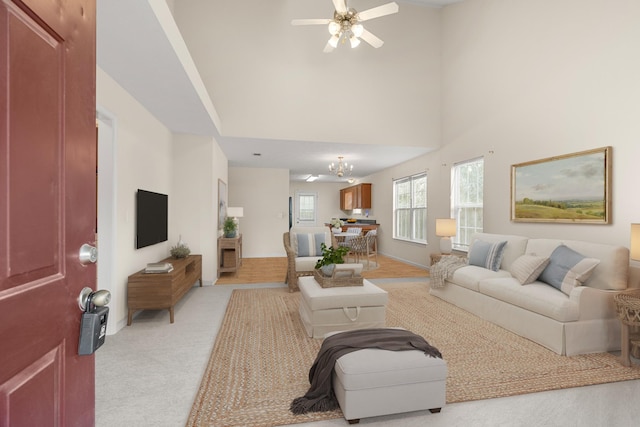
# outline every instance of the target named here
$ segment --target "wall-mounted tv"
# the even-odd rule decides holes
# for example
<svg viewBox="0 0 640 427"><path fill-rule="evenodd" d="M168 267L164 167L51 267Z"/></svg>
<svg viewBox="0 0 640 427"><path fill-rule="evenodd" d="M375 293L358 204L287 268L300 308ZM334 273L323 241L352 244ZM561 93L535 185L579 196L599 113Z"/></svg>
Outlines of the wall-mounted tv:
<svg viewBox="0 0 640 427"><path fill-rule="evenodd" d="M168 195L138 189L136 196L136 249L138 249L156 244L168 240Z"/></svg>

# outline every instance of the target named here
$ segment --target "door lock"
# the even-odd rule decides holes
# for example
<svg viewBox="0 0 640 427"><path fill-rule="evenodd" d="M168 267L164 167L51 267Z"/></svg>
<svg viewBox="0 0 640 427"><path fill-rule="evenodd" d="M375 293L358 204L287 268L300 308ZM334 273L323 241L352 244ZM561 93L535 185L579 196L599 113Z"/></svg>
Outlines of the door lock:
<svg viewBox="0 0 640 427"><path fill-rule="evenodd" d="M86 265L97 262L98 257L97 248L88 244L83 244L80 249L78 257L81 264Z"/></svg>
<svg viewBox="0 0 640 427"><path fill-rule="evenodd" d="M78 297L78 304L82 312L81 327L78 351L78 355L88 355L92 354L105 342L106 336L106 331L109 309L106 305L110 302L111 295L109 291L105 290L101 290L93 292L91 288L85 286Z"/></svg>

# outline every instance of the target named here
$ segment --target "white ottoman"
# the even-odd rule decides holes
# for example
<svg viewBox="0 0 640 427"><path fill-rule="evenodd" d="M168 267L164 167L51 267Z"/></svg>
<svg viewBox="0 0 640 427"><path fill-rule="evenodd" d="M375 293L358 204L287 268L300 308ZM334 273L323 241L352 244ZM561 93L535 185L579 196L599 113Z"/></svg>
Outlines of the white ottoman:
<svg viewBox="0 0 640 427"><path fill-rule="evenodd" d="M447 366L445 360L428 356L419 350L395 351L376 349L361 349L345 355L336 360L333 376L333 389L345 418L351 424L357 423L362 418L421 410L429 410L433 413L440 412L446 401L446 388Z"/></svg>
<svg viewBox="0 0 640 427"><path fill-rule="evenodd" d="M302 322L309 337L322 338L328 333L334 331L341 331L366 328L377 328L385 326L386 306L388 299L388 293L365 279L362 286L323 288L317 283L313 277L300 277L298 283L301 295L299 311Z"/></svg>

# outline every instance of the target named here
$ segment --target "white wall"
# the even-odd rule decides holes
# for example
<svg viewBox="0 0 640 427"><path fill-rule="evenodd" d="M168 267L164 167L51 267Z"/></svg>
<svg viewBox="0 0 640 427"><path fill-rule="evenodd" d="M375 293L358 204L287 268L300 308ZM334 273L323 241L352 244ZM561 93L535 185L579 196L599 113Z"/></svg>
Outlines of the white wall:
<svg viewBox="0 0 640 427"><path fill-rule="evenodd" d="M174 135L172 152L173 168L172 205L172 221L169 236L171 246L175 245L181 236L184 243L188 245L192 253L202 255L203 281L207 284L213 283L217 276L217 221L218 179L226 180L227 172L227 160L214 139L191 135Z"/></svg>
<svg viewBox="0 0 640 427"><path fill-rule="evenodd" d="M426 265L429 252L438 252L438 238L434 236L435 218L449 215L449 173L451 164L481 156L485 157L484 228L488 232L571 239L587 239L591 241L629 246L629 223L640 222L640 203L635 186L640 177L637 165L640 154L640 122L637 118L640 102L640 56L637 49L640 36L640 1L525 0L467 0L443 9L442 35L443 69L443 148L418 159L367 178L374 183L373 203L376 211L383 212L380 223L391 222L391 178L428 170L429 245L423 246L393 241L386 228L382 229L380 247L382 253ZM613 146L612 222L608 225L514 223L510 221L510 168L513 164L605 146Z"/></svg>
<svg viewBox="0 0 640 427"><path fill-rule="evenodd" d="M227 180L227 160L214 139L188 135L174 135L103 71L97 68L97 104L114 116L116 142L115 140L116 226L114 268L111 276L113 281L108 333L113 334L126 325L127 314L126 293L128 276L142 269L150 262L155 262L170 256L170 248L176 244L180 235L194 254L203 254L203 280L206 285L214 282L217 272L217 179ZM135 250L135 196L137 188L167 194L169 198L169 241Z"/></svg>
<svg viewBox="0 0 640 427"><path fill-rule="evenodd" d="M169 241L137 250L135 248L135 197L137 189L144 189L169 195L170 204L172 203L171 186L173 174L171 158L172 136L170 132L104 72L98 67L97 72L97 104L109 111L115 116L117 140L115 158L117 183L116 192L116 211L117 232L115 239L115 251L116 257L114 265L112 294L108 330L109 335L126 325L127 310L126 301L127 276L145 267L147 263L162 259L169 255ZM100 241L100 229L97 240Z"/></svg>
<svg viewBox="0 0 640 427"><path fill-rule="evenodd" d="M350 184L342 183L324 183L314 182L310 183L304 182L290 182L290 198L292 196L294 213L293 226L295 226L295 214L296 192L314 192L318 194L317 219L317 225L322 225L329 222L331 218L342 218L347 217L346 213L340 210L340 201L339 197L340 189L350 186Z"/></svg>
<svg viewBox="0 0 640 427"><path fill-rule="evenodd" d="M297 18L330 18L335 9L329 0L268 1L258 0L231 1L223 0L183 0L175 2L175 18L218 112L224 123L223 132L226 136L253 137L281 140L325 141L329 142L417 146L436 146L440 139L440 9L402 2L399 13L367 21L366 28L386 43L376 50L364 42L356 50L343 45L328 55L322 52L329 35L324 26L291 26L290 21ZM367 0L349 0L349 6L361 11L384 3Z"/></svg>
<svg viewBox="0 0 640 427"><path fill-rule="evenodd" d="M260 257L274 257L285 256L282 240L283 233L288 230L289 171L286 169L230 167L228 173L228 206L235 207L244 207L244 217L239 219L239 225L243 240L243 257L247 258Z"/></svg>

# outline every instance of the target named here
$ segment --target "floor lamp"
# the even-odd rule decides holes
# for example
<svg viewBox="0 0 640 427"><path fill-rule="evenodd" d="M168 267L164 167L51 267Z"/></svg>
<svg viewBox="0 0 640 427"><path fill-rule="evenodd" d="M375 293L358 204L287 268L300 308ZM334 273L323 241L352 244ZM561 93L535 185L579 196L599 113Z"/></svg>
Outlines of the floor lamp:
<svg viewBox="0 0 640 427"><path fill-rule="evenodd" d="M452 250L452 243L450 237L457 235L456 234L456 220L451 218L447 218L445 219L436 219L436 236L441 237L440 242L440 250L442 254L450 254Z"/></svg>

